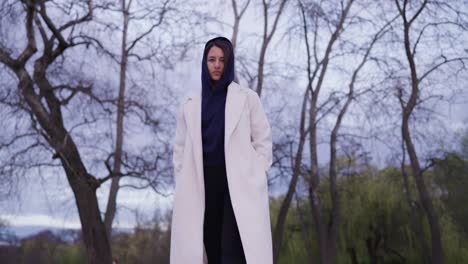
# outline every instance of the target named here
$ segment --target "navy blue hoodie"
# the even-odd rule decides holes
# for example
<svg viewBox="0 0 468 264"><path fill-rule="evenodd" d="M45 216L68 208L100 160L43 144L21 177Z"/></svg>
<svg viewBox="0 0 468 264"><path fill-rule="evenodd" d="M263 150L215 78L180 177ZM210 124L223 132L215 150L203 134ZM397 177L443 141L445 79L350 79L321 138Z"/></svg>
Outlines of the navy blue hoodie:
<svg viewBox="0 0 468 264"><path fill-rule="evenodd" d="M225 166L224 145L225 117L225 108L228 86L234 79L234 57L232 43L226 38L222 37L218 37L208 41L205 46L202 62L202 71L201 75L202 87L202 134L203 160L204 166ZM215 45L224 50L224 69L220 80L214 82L210 77L207 64L207 56L209 49Z"/></svg>

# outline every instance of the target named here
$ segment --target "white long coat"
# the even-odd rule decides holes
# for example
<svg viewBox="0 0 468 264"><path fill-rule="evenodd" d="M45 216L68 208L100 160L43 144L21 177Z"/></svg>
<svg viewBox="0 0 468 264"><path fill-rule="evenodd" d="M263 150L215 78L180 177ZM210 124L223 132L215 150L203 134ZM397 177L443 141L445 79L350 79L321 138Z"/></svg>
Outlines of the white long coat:
<svg viewBox="0 0 468 264"><path fill-rule="evenodd" d="M270 168L272 160L272 142L270 126L257 93L232 82L228 88L225 110L225 155L227 178L232 204L245 254L247 264L272 264L272 246L266 171ZM198 264L207 263L203 240L203 228L205 203L201 125L201 91L183 100L178 115L176 132L173 149L173 158L175 178L175 191L172 220L170 259L170 264Z"/></svg>

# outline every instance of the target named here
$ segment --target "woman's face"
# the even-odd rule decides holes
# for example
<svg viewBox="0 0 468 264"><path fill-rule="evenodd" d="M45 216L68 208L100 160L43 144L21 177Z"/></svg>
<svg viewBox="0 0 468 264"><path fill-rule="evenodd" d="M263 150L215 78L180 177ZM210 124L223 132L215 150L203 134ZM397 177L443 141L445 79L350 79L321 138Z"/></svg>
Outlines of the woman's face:
<svg viewBox="0 0 468 264"><path fill-rule="evenodd" d="M224 53L222 49L216 46L212 46L208 52L207 57L207 63L208 71L212 80L216 81L220 80L221 77L224 69Z"/></svg>

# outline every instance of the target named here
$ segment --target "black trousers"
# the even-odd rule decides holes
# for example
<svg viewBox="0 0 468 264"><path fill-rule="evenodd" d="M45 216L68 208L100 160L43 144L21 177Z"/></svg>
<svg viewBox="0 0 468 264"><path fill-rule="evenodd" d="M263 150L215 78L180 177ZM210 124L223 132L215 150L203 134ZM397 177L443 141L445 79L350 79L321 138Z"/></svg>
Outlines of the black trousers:
<svg viewBox="0 0 468 264"><path fill-rule="evenodd" d="M245 264L246 262L237 224L231 202L227 181L226 170L225 166L204 166L205 203L204 226L204 243L208 260L208 264Z"/></svg>

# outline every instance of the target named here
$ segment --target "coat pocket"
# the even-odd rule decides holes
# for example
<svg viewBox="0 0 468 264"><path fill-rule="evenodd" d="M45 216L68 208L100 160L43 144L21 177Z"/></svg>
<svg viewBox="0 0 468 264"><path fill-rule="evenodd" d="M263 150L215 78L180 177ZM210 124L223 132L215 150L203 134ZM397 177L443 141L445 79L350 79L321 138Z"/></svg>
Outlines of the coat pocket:
<svg viewBox="0 0 468 264"><path fill-rule="evenodd" d="M251 159L251 175L248 176L260 187L263 188L267 185L266 171L265 168L265 162L263 158L257 152L253 147L254 146L250 145Z"/></svg>
<svg viewBox="0 0 468 264"><path fill-rule="evenodd" d="M266 171L266 162L264 158L255 150L251 144L250 143L250 147L252 154L253 158L255 161L256 166L257 166L261 167L263 172L265 173Z"/></svg>

